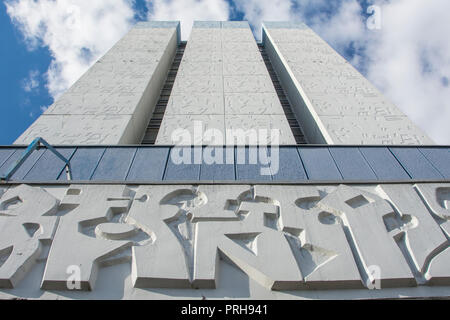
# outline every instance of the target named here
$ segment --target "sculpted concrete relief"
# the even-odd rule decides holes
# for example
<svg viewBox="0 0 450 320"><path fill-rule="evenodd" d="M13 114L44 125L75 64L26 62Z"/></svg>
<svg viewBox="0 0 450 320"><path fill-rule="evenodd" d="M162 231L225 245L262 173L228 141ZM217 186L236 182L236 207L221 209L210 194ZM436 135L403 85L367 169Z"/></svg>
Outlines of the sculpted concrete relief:
<svg viewBox="0 0 450 320"><path fill-rule="evenodd" d="M56 215L58 207L58 200L43 190L43 189L30 187L26 185L22 185L14 188L11 188L2 195L0 201L0 288L12 288L24 278L40 257L43 250L44 244L52 241L58 220Z"/></svg>
<svg viewBox="0 0 450 320"><path fill-rule="evenodd" d="M7 291L17 286L39 262L46 261L41 283L41 290L74 291L95 291L96 280L106 267L130 264L130 287L137 289L221 289L219 273L223 263L269 291L400 288L422 286L446 286L450 284L450 251L449 246L450 184L400 185L329 186L221 185L176 185L148 186L102 185L73 185L59 188L58 194L47 187L11 186L0 190L0 288Z"/></svg>

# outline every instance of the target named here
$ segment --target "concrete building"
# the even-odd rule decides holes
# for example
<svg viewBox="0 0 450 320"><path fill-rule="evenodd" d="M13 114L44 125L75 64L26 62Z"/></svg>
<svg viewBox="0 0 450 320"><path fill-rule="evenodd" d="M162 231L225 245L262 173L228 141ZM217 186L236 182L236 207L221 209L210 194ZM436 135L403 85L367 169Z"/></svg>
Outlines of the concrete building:
<svg viewBox="0 0 450 320"><path fill-rule="evenodd" d="M14 145L0 147L0 298L138 299L220 298L256 299L450 297L450 147L438 146L341 56L304 24L288 22L264 22L261 43L256 42L247 22L196 21L187 43L180 40L180 22L143 22L136 25L16 140Z"/></svg>

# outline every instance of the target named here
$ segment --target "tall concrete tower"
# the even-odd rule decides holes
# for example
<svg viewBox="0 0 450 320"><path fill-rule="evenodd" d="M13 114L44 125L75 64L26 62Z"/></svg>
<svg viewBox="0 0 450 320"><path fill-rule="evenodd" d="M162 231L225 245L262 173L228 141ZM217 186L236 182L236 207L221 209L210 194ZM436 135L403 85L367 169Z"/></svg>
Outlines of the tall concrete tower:
<svg viewBox="0 0 450 320"><path fill-rule="evenodd" d="M0 148L0 298L17 297L55 299L62 297L115 299L226 298L256 299L450 297L450 147L435 145L418 127L324 41L303 23L264 22L261 43L256 42L247 22L196 21L187 43L180 40L180 22L143 22L136 25L16 140L15 145Z"/></svg>

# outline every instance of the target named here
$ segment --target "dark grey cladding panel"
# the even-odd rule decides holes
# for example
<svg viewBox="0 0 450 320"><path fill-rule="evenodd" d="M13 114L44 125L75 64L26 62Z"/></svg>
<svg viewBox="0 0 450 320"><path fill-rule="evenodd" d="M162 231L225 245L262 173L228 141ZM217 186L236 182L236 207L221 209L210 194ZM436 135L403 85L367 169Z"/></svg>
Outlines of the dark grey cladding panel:
<svg viewBox="0 0 450 320"><path fill-rule="evenodd" d="M11 154L11 149L3 149L3 151L7 151L3 153L5 157L0 165L0 175L2 176L6 175L6 174L13 164L13 163L19 159L21 154L23 153L25 149L15 149ZM5 155L8 154L8 156Z"/></svg>
<svg viewBox="0 0 450 320"><path fill-rule="evenodd" d="M170 149L162 147L157 147L153 148L142 148L138 149L134 160L132 164L129 172L127 178L128 181L161 181L163 178L165 169L168 159Z"/></svg>
<svg viewBox="0 0 450 320"><path fill-rule="evenodd" d="M430 148L420 148L419 150L446 179L450 179L450 149L428 147Z"/></svg>
<svg viewBox="0 0 450 320"><path fill-rule="evenodd" d="M359 148L361 153L364 157L375 173L379 180L406 180L410 179L408 174L394 156L389 150L388 148L372 147L362 147L364 148Z"/></svg>
<svg viewBox="0 0 450 320"><path fill-rule="evenodd" d="M0 152L0 169L4 163L15 153L16 149L12 148L8 149L1 149Z"/></svg>
<svg viewBox="0 0 450 320"><path fill-rule="evenodd" d="M413 179L443 179L444 177L420 151L415 147L409 148L389 148L402 165L408 173Z"/></svg>
<svg viewBox="0 0 450 320"><path fill-rule="evenodd" d="M377 177L357 147L338 147L334 148L329 148L330 152L344 180L359 180L363 181L368 180L377 180Z"/></svg>
<svg viewBox="0 0 450 320"><path fill-rule="evenodd" d="M279 154L279 162L278 171L274 172L275 167L272 170L272 179L275 181L300 181L307 180L307 177L302 161L296 148L284 148ZM274 160L274 156L270 155L272 160ZM273 163L272 167L276 165Z"/></svg>
<svg viewBox="0 0 450 320"><path fill-rule="evenodd" d="M342 176L328 148L324 147L304 148L302 147L298 149L301 157L309 180L315 180L319 181L328 180L333 180L338 181L342 180Z"/></svg>
<svg viewBox="0 0 450 320"><path fill-rule="evenodd" d="M35 165L42 155L45 153L46 149L42 148L33 152L24 162L11 177L11 180L16 180L20 181L25 179L24 178L27 174ZM6 161L2 167L2 174L6 173L14 164L17 161L23 156L25 149L21 149L16 152Z"/></svg>
<svg viewBox="0 0 450 320"><path fill-rule="evenodd" d="M137 148L131 147L125 147L123 148L107 148L102 158L94 172L93 176L91 180L110 181L125 181L135 156Z"/></svg>
<svg viewBox="0 0 450 320"><path fill-rule="evenodd" d="M214 147L204 147L203 150L203 161L200 170L200 180L207 181L232 181L236 180L235 167L234 148Z"/></svg>
<svg viewBox="0 0 450 320"><path fill-rule="evenodd" d="M261 153L267 155L267 148L261 147L236 147L235 151L236 169L236 180L239 181L253 180L258 181L272 181L272 176L271 171L268 165L263 161L259 161Z"/></svg>
<svg viewBox="0 0 450 320"><path fill-rule="evenodd" d="M404 182L431 180L448 182L450 175L450 147L400 147L366 146L319 146L283 146L278 148L256 147L202 147L138 146L116 146L80 147L74 146L58 147L57 150L70 161L73 182L82 181L105 182L109 181L126 182L168 182L172 181L185 182L211 181L264 182L319 182L324 181L338 183L365 181ZM64 169L65 163L45 148L40 148L32 153L17 170L10 180L20 182L40 182L67 181ZM5 175L24 153L25 147L0 147L0 174Z"/></svg>
<svg viewBox="0 0 450 320"><path fill-rule="evenodd" d="M103 147L93 148L87 148L79 147L76 151L70 160L72 177L73 180L83 181L84 180L90 180L102 157L106 150L107 149ZM67 180L66 175L62 173L59 178L59 180Z"/></svg>
<svg viewBox="0 0 450 320"><path fill-rule="evenodd" d="M164 180L171 181L198 181L200 176L200 167L202 155L202 148L200 147L195 148L187 147L173 147L170 152L164 176Z"/></svg>
<svg viewBox="0 0 450 320"><path fill-rule="evenodd" d="M60 175L66 175L62 173L66 165L64 161L57 157L54 153L49 150L45 150L44 154L40 158L28 173L25 175L24 180L27 181L57 180ZM67 159L71 159L76 149L74 148L57 148L57 150L61 155Z"/></svg>

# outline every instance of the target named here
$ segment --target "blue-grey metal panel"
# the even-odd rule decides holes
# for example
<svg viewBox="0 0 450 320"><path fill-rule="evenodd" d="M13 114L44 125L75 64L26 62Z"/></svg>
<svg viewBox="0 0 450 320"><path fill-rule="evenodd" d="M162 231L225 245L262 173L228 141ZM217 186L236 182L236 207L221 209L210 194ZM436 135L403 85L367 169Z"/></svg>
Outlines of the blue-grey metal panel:
<svg viewBox="0 0 450 320"><path fill-rule="evenodd" d="M100 160L106 149L107 148L102 147L88 148L78 147L74 154L70 160L72 179L76 181L86 180L90 180L91 177ZM66 174L62 173L59 178L59 180L66 181L67 179Z"/></svg>
<svg viewBox="0 0 450 320"><path fill-rule="evenodd" d="M173 181L181 181L185 180L194 181L198 181L200 174L200 164L197 164L194 162L201 163L196 161L201 160L202 147L195 148L187 147L175 147L171 149L169 157L167 164L164 180Z"/></svg>
<svg viewBox="0 0 450 320"><path fill-rule="evenodd" d="M107 148L96 169L95 170L91 180L108 181L118 180L117 181L125 180L129 171L131 165L137 150L137 148L133 147L124 147L122 148Z"/></svg>
<svg viewBox="0 0 450 320"><path fill-rule="evenodd" d="M413 179L442 179L443 177L433 166L421 152L415 147L407 148L389 148L405 169Z"/></svg>
<svg viewBox="0 0 450 320"><path fill-rule="evenodd" d="M162 181L164 175L165 169L167 162L170 149L166 147L153 147L151 148L140 148L137 152L127 177L127 181Z"/></svg>
<svg viewBox="0 0 450 320"><path fill-rule="evenodd" d="M422 153L445 178L450 179L450 149L437 148L433 148L419 148Z"/></svg>
<svg viewBox="0 0 450 320"><path fill-rule="evenodd" d="M15 161L19 159L21 154L23 153L25 149L21 148L23 149L15 149L15 151L6 159L3 162L0 166L0 176L4 176L9 170Z"/></svg>
<svg viewBox="0 0 450 320"><path fill-rule="evenodd" d="M375 173L379 180L409 180L410 178L407 172L406 172L398 161L389 150L387 147L365 147L359 149Z"/></svg>
<svg viewBox="0 0 450 320"><path fill-rule="evenodd" d="M200 180L205 180L216 181L220 180L225 181L235 181L235 170L234 151L234 147L227 148L221 147L205 147L203 150L203 162L200 169Z"/></svg>
<svg viewBox="0 0 450 320"><path fill-rule="evenodd" d="M342 176L346 180L377 180L377 177L357 147L335 147L331 148L328 148Z"/></svg>
<svg viewBox="0 0 450 320"><path fill-rule="evenodd" d="M16 150L17 149L12 148L10 149L0 149L0 168L11 156Z"/></svg>
<svg viewBox="0 0 450 320"><path fill-rule="evenodd" d="M30 155L11 177L11 180L20 181L24 178L27 173L32 169L35 164L44 153L48 149L42 148L34 151ZM10 169L14 162L18 160L27 149L23 149L13 154L4 164L6 170Z"/></svg>
<svg viewBox="0 0 450 320"><path fill-rule="evenodd" d="M256 151L251 162L249 148L239 148L244 151L244 159L238 159L237 149L231 148L231 162L227 164L225 151L223 156L225 164L215 163L209 164L205 153L199 148L198 156L194 157L193 149L189 147L181 148L187 150L188 161L177 165L169 155L171 147L100 147L58 147L58 149L67 159L71 156L70 162L74 181L86 180L111 181L159 181L163 180L176 181L196 181L200 180L217 181L249 180L258 181L328 181L357 180L409 181L412 179L444 181L450 177L450 147L407 147L321 146L297 146L279 147L279 171L276 165L277 158L270 148L260 148L266 152L260 153L258 148L250 147ZM11 181L53 181L60 172L59 180L65 181L64 163L45 148L40 148L32 153L13 176ZM0 148L1 159L5 159L0 166L0 174L5 174L26 150L21 147ZM263 175L260 169L269 168L268 175ZM236 160L244 160L240 164Z"/></svg>
<svg viewBox="0 0 450 320"><path fill-rule="evenodd" d="M39 159L30 171L25 175L24 180L27 181L36 181L57 180L59 176L63 171L66 164L51 151L47 149L44 153ZM55 148L59 153L67 159L70 159L75 151L75 148ZM63 174L65 176L65 170Z"/></svg>
<svg viewBox="0 0 450 320"><path fill-rule="evenodd" d="M303 148L299 147L298 149L299 153L304 165L307 174L310 180L342 180L342 177L328 149L328 148L319 147L307 148Z"/></svg>
<svg viewBox="0 0 450 320"><path fill-rule="evenodd" d="M244 180L267 181L271 181L272 177L271 172L268 165L260 161L260 148L267 154L267 148L247 147L236 147L235 151L236 171L236 180ZM262 175L263 171L268 171L269 174Z"/></svg>
<svg viewBox="0 0 450 320"><path fill-rule="evenodd" d="M296 181L307 180L307 176L303 166L303 164L298 153L297 149L293 147L294 148L280 148L279 153L279 165L278 172L275 172L275 165L272 165L272 179L275 181ZM272 156L272 162L276 159Z"/></svg>

